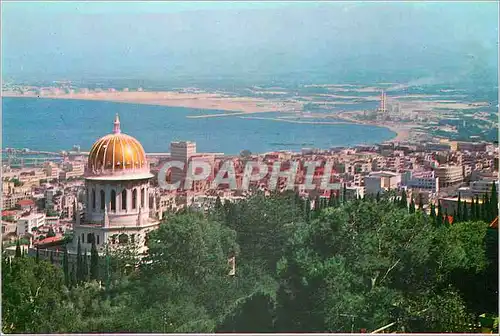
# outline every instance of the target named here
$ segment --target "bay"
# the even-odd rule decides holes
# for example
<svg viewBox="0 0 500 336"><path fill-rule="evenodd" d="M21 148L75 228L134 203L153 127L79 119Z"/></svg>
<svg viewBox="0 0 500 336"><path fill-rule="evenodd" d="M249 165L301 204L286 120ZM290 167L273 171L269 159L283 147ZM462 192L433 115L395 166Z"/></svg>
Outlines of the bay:
<svg viewBox="0 0 500 336"><path fill-rule="evenodd" d="M88 151L96 140L112 131L115 113L119 113L122 131L138 139L147 152L169 152L170 141L196 141L198 152L221 152L227 154L237 154L246 149L256 153L278 150L288 150L299 151L303 148L310 147L326 149L335 146L344 146L379 143L393 138L396 134L386 128L365 125L347 124L330 125L293 123L262 119L246 119L236 115L232 116L230 112L184 108L98 101L6 97L2 98L2 148L25 148L50 151L70 150L73 145L80 145L82 151ZM213 114L227 112L227 116L212 118L186 118L191 115ZM264 118L276 118L279 113L261 113L252 115Z"/></svg>

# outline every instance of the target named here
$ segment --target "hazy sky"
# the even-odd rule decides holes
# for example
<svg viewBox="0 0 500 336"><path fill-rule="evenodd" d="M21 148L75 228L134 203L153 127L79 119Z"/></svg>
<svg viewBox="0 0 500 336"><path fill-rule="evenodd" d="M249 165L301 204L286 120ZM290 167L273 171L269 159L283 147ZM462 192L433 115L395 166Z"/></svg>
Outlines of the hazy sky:
<svg viewBox="0 0 500 336"><path fill-rule="evenodd" d="M425 79L432 81L491 80L496 82L498 46L498 2L388 3L377 2L367 3L324 3L244 2L238 3L192 2L185 3L165 2L138 3L126 2L19 2L13 3L2 1L2 61L4 76L23 79L131 78L164 80L184 77L267 80L274 79L299 78L303 81L359 80L365 78L409 81Z"/></svg>

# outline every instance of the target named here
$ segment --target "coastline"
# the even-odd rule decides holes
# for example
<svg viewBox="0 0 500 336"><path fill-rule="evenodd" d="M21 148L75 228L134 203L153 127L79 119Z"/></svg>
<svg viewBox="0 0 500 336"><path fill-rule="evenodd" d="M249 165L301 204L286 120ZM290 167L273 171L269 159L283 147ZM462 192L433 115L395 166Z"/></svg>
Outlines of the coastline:
<svg viewBox="0 0 500 336"><path fill-rule="evenodd" d="M276 112L291 112L302 111L303 107L301 103L288 101L284 102L280 101L272 101L260 98L246 97L232 97L219 94L207 93L183 93L167 91L148 92L150 91L134 92L100 92L65 94L47 94L37 95L33 93L27 94L20 94L8 91L2 93L2 97L23 98L55 99L114 102L118 103L139 104L159 106L180 107L207 110L214 110L232 112L231 114L219 113L197 116L188 116L188 118L208 118L232 115L242 118L253 118L244 116L250 114ZM334 117L342 121L331 122L313 121L309 122L303 121L299 123L318 124L353 124L374 126L388 129L397 134L391 139L386 142L403 142L408 140L411 132L412 126L392 125L363 121L351 118L343 114L339 114ZM276 121L289 122L288 120L276 119Z"/></svg>
<svg viewBox="0 0 500 336"><path fill-rule="evenodd" d="M280 102L268 100L260 98L246 97L232 97L225 95L209 93L183 93L168 91L161 91L151 92L147 91L137 92L98 92L66 94L47 94L37 95L33 93L27 94L20 94L8 91L2 93L2 97L25 98L56 99L81 100L102 101L137 104L190 108L197 109L226 111L248 113L270 112L289 111L298 109L302 109L302 104L297 102Z"/></svg>

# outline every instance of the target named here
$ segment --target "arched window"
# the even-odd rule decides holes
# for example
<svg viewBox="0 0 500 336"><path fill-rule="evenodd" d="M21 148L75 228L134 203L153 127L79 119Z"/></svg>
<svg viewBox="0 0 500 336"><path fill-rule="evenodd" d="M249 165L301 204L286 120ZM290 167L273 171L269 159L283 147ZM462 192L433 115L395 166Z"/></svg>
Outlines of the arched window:
<svg viewBox="0 0 500 336"><path fill-rule="evenodd" d="M116 194L115 190L112 190L111 193L111 209L112 211L116 211Z"/></svg>
<svg viewBox="0 0 500 336"><path fill-rule="evenodd" d="M105 208L105 194L104 190L101 189L100 192L100 206L101 210L104 210Z"/></svg>
<svg viewBox="0 0 500 336"><path fill-rule="evenodd" d="M92 243L93 239L93 235L92 233L88 233L87 236L87 243Z"/></svg>
<svg viewBox="0 0 500 336"><path fill-rule="evenodd" d="M100 239L99 235L95 236L97 237L97 241L96 244L99 245L100 243Z"/></svg>
<svg viewBox="0 0 500 336"><path fill-rule="evenodd" d="M127 191L125 188L122 192L121 203L122 207L121 205L122 210L126 210L127 208Z"/></svg>
<svg viewBox="0 0 500 336"><path fill-rule="evenodd" d="M85 234L83 232L81 235L81 243L84 243Z"/></svg>
<svg viewBox="0 0 500 336"><path fill-rule="evenodd" d="M95 189L92 189L92 201L91 199L92 204L92 208L95 209L96 207L96 194Z"/></svg>
<svg viewBox="0 0 500 336"><path fill-rule="evenodd" d="M127 234L126 234L123 233L118 236L118 240L119 244L124 244L128 243L128 238L129 238Z"/></svg>
<svg viewBox="0 0 500 336"><path fill-rule="evenodd" d="M144 208L145 206L145 188L142 188L141 191L141 208Z"/></svg>
<svg viewBox="0 0 500 336"><path fill-rule="evenodd" d="M132 193L132 208L135 209L137 208L137 189L134 189Z"/></svg>

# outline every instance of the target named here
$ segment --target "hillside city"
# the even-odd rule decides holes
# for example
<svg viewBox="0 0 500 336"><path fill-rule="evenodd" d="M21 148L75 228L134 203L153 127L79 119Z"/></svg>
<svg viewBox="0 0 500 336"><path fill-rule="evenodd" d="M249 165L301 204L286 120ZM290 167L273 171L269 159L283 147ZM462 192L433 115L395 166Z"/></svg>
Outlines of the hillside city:
<svg viewBox="0 0 500 336"><path fill-rule="evenodd" d="M152 216L161 219L165 212L176 212L186 208L206 212L218 196L223 202L227 200L232 202L249 196L252 192L219 188L213 191L208 181L197 181L191 190L166 191L159 188L156 180L158 171L163 162L170 160L188 161L201 159L210 162L214 168L211 178L215 177L223 161L232 160L236 163L252 158L271 166L275 162L297 161L303 163L309 161L332 162L334 166L331 181L345 186L347 198L353 199L380 194L390 190L400 192L405 189L408 203L422 199L424 211L429 212L431 205L439 205L451 216L456 212L459 194L463 202L470 202L477 197L481 201L484 194L489 193L494 182L498 187L498 147L492 144L484 143L444 141L438 143L413 144L409 143L392 143L370 146L359 146L351 148L333 148L329 150L303 149L301 153L283 152L274 152L262 154L242 153L246 157L225 155L218 153L196 153L196 143L188 142L171 143L172 153L148 155L152 172L155 176L149 196L152 206ZM4 244L11 244L20 238L28 248L48 246L71 235L76 214L83 211L84 179L87 156L76 151L66 152L59 162L39 162L37 167L12 168L7 165L3 166L2 228ZM320 191L320 180L312 180L317 186L317 190L294 190L303 198L312 199L312 208L317 197L329 199L331 191ZM240 164L236 177L240 184L244 166ZM266 177L256 188L265 191ZM281 177L278 187L284 190L286 179ZM297 174L303 177L305 168L302 163ZM318 166L314 174L319 174L323 168Z"/></svg>

